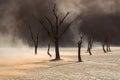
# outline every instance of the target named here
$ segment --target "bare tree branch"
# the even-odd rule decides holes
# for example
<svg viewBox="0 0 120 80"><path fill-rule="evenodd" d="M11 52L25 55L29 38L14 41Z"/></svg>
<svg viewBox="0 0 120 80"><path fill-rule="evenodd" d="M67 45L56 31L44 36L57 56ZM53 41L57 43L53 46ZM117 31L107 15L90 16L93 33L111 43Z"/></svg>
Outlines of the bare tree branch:
<svg viewBox="0 0 120 80"><path fill-rule="evenodd" d="M36 41L35 41L33 33L30 25L29 24L29 28L31 35L31 37L34 43L34 45L36 45Z"/></svg>
<svg viewBox="0 0 120 80"><path fill-rule="evenodd" d="M43 23L44 22L40 21L41 24L44 29L47 33L50 38L51 36L51 35L49 31Z"/></svg>
<svg viewBox="0 0 120 80"><path fill-rule="evenodd" d="M35 48L35 54L37 54L38 43L39 39L38 40L39 36L39 32L38 30L37 34L34 35L32 31L31 26L29 24L29 28L31 35L31 37L33 41Z"/></svg>
<svg viewBox="0 0 120 80"><path fill-rule="evenodd" d="M56 8L56 4L55 3L53 10L54 15L56 19L56 27L58 27L58 22L59 18L58 17Z"/></svg>
<svg viewBox="0 0 120 80"><path fill-rule="evenodd" d="M52 23L49 18L45 16L46 19L49 23L50 24L52 33L54 34L54 27Z"/></svg>
<svg viewBox="0 0 120 80"><path fill-rule="evenodd" d="M80 38L81 39L83 39L84 35L80 33L79 32Z"/></svg>
<svg viewBox="0 0 120 80"><path fill-rule="evenodd" d="M65 29L61 34L59 37L59 40L63 35L69 28L73 22L73 21L67 25Z"/></svg>
<svg viewBox="0 0 120 80"><path fill-rule="evenodd" d="M70 13L68 11L66 14L60 22L59 26L61 26L64 21Z"/></svg>
<svg viewBox="0 0 120 80"><path fill-rule="evenodd" d="M55 3L53 10L54 15L56 18L57 20L58 17L56 11L57 13L56 9L56 5Z"/></svg>
<svg viewBox="0 0 120 80"><path fill-rule="evenodd" d="M52 13L53 13L53 17L55 17L55 21L51 20L49 20L51 19L45 16L45 18L49 24L50 25L49 28L46 27L44 23L40 20L39 19L37 20L41 22L40 23L44 29L48 34L48 35L52 40L54 42L55 48L55 52L56 56L55 54L55 60L60 60L59 46L59 41L60 39L68 29L71 25L73 22L69 23L65 28L63 31L63 32L60 33L59 31L60 29L58 28L62 25L69 14L69 12L67 12L65 16L64 15L62 19L61 17L61 21L59 15L57 13L56 5L55 3ZM50 57L53 56L49 53L50 45L51 44L48 44L48 51L47 52Z"/></svg>

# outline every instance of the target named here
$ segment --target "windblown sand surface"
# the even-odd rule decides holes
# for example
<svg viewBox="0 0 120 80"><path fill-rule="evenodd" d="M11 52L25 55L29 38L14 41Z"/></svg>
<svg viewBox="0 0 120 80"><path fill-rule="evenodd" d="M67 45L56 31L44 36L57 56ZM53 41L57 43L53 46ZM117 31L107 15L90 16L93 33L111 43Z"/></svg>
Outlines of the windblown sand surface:
<svg viewBox="0 0 120 80"><path fill-rule="evenodd" d="M116 47L112 47L112 52L105 54L100 47L97 47L93 49L93 55L91 56L87 53L85 48L82 48L82 58L83 62L82 63L78 63L77 60L77 48L62 48L60 54L61 52L61 58L64 60L58 61L48 61L54 58L54 50L53 49L50 51L53 56L52 58L49 58L49 57L46 52L47 49L43 48L39 49L38 51L38 55L34 55L34 49L26 48L0 48L0 80L120 80L120 48Z"/></svg>

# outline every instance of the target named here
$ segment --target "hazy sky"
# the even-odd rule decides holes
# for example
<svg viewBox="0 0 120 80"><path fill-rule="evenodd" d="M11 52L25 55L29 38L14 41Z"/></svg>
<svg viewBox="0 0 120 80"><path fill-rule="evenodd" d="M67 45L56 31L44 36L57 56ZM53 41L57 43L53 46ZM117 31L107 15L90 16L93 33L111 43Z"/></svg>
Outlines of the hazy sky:
<svg viewBox="0 0 120 80"><path fill-rule="evenodd" d="M117 42L118 44L119 37L118 35L120 31L119 30L119 20L120 22L119 16L120 18L119 13L120 9L119 8L120 1L118 0L74 0L0 0L0 37L1 35L0 41L1 45L14 45L14 43L20 45L21 43L21 45L29 43L30 44L32 43L31 40L30 34L28 28L23 24L29 24L31 25L34 32L40 30L41 33L40 38L40 44L44 46L43 42L46 43L50 40L45 32L41 27L40 29L40 25L36 18L41 18L45 16L47 16L51 18L54 22L54 20L53 16L51 12L54 4L56 3L57 5L58 10L58 14L61 16L65 15L66 12L71 12L71 13L65 22L65 23L63 26L69 23L70 21L75 20L73 24L69 30L66 33L61 40L61 43L68 45L73 45L78 39L78 32L81 31L87 36L91 35L91 32L95 34L98 34L93 30L99 29L99 35L99 36L105 34L103 31L108 32L110 32L112 39L114 39L113 42ZM97 39L101 38L97 36L95 39L99 41L102 41ZM92 35L92 36L96 37L93 35ZM114 37L113 35L114 33Z"/></svg>

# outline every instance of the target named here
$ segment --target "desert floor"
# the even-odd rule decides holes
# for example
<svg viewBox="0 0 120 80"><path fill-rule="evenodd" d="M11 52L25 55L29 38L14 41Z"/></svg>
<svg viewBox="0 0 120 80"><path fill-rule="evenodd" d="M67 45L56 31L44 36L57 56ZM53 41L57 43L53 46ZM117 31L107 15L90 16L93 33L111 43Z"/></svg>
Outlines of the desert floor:
<svg viewBox="0 0 120 80"><path fill-rule="evenodd" d="M103 52L101 47L96 47L92 49L93 55L91 56L87 53L85 48L82 48L82 58L83 62L79 63L78 61L77 63L77 48L61 48L60 50L61 58L64 60L58 61L49 61L54 58L54 50L52 47L51 51L50 51L53 56L51 59L47 54L47 49L45 48L39 48L38 51L38 55L34 55L34 49L32 48L0 48L0 80L120 80L120 48L118 47L112 47L112 52L108 53L107 54Z"/></svg>

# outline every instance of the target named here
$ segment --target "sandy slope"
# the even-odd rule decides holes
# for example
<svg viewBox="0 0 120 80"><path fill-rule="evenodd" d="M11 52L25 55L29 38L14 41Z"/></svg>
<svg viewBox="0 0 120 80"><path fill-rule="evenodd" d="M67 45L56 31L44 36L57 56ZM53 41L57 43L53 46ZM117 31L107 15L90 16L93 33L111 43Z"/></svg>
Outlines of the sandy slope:
<svg viewBox="0 0 120 80"><path fill-rule="evenodd" d="M75 48L62 48L61 51L61 57L65 60L60 61L56 61L52 62L48 61L51 59L46 53L46 49L39 49L38 51L38 55L36 56L34 55L33 50L28 48L24 49L14 48L16 49L8 49L5 51L6 49L0 49L1 53L0 62L0 80L120 80L120 48L114 47L112 48L112 52L110 53L105 54L101 49L101 48L97 47L99 48L94 48L93 53L95 55L91 56L90 57L84 48L82 50L82 57L83 61L82 63L78 63L77 60L77 49ZM53 54L54 54L54 50L51 50L51 54ZM53 59L54 57L54 55L53 55Z"/></svg>

